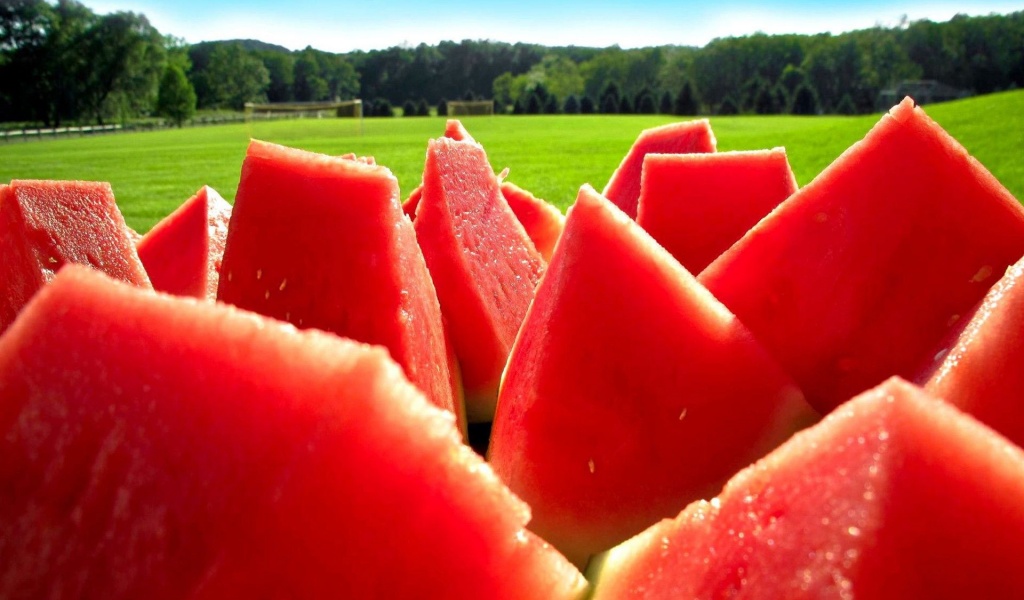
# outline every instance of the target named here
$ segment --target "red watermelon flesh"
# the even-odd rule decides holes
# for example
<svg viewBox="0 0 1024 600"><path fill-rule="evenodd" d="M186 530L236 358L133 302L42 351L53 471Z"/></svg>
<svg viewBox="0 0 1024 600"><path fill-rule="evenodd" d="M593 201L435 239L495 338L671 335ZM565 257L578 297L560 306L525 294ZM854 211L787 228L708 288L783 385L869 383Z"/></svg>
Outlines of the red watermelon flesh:
<svg viewBox="0 0 1024 600"><path fill-rule="evenodd" d="M460 121L456 119L447 119L444 136L450 139L461 141L475 141Z"/></svg>
<svg viewBox="0 0 1024 600"><path fill-rule="evenodd" d="M736 475L717 498L692 504L672 520L665 520L607 553L594 564L595 599L662 598L1016 598L1024 596L1024 571L1019 567L1024 545L1024 452L979 422L904 381L894 378L846 403L813 428L800 433L764 459Z"/></svg>
<svg viewBox="0 0 1024 600"><path fill-rule="evenodd" d="M499 185L503 196L539 252L546 262L550 260L557 242L564 228L565 217L557 207L542 199L538 198L528 191L510 182L505 181Z"/></svg>
<svg viewBox="0 0 1024 600"><path fill-rule="evenodd" d="M191 598L363 597L539 598L578 597L586 586L579 573L551 548L523 529L530 510L498 481L486 464L461 441L452 416L430 405L383 350L315 331L305 331L228 306L138 290L81 267L67 267L31 302L0 342L0 597Z"/></svg>
<svg viewBox="0 0 1024 600"><path fill-rule="evenodd" d="M440 138L429 142L423 180L423 191L415 222L416 234L437 289L443 314L450 329L463 380L469 421L488 421L492 419L499 380L511 347L544 267L544 262L501 194L497 180L488 162L483 147L474 142Z"/></svg>
<svg viewBox="0 0 1024 600"><path fill-rule="evenodd" d="M1024 284L1024 258L1008 270L973 312L965 315L955 329L956 335L935 354L922 380L926 391L957 406L1019 445L1024 447L1024 368L1024 334Z"/></svg>
<svg viewBox="0 0 1024 600"><path fill-rule="evenodd" d="M461 141L475 141L459 120L453 119L446 120L446 126L444 136L450 139ZM422 194L422 183L412 191L402 206L404 213L411 219L415 219L415 215L418 204Z"/></svg>
<svg viewBox="0 0 1024 600"><path fill-rule="evenodd" d="M775 207L797 190L797 185L783 147L770 150L721 152L694 154L649 154L644 158L637 222L692 273L699 273Z"/></svg>
<svg viewBox="0 0 1024 600"><path fill-rule="evenodd" d="M410 220L414 220L419 202L422 195L422 185L415 187L408 197L402 204L402 208L403 212Z"/></svg>
<svg viewBox="0 0 1024 600"><path fill-rule="evenodd" d="M377 160L372 156L359 156L354 153L348 153L339 155L339 159L340 158L347 160L351 160L363 163L369 165L375 165Z"/></svg>
<svg viewBox="0 0 1024 600"><path fill-rule="evenodd" d="M630 216L636 218L639 198L641 193L641 180L644 156L653 153L678 154L691 153L708 153L715 152L717 143L709 123L706 119L678 122L643 130L611 177L602 194Z"/></svg>
<svg viewBox="0 0 1024 600"><path fill-rule="evenodd" d="M232 207L212 188L205 186L152 228L136 245L139 256L156 290L174 294L216 300L218 280Z"/></svg>
<svg viewBox="0 0 1024 600"><path fill-rule="evenodd" d="M461 416L462 410L452 364L454 357L443 328L439 303L411 223L401 213L397 180L386 168L253 140L245 158L226 243L218 295L219 300L304 327L313 327L364 342L385 345L410 379L437 405Z"/></svg>
<svg viewBox="0 0 1024 600"><path fill-rule="evenodd" d="M144 287L151 287L151 282L139 258L123 217L116 204L110 184L101 182L15 180L0 190L0 277L3 289L0 305L0 333L8 327L24 304L66 263L85 264L102 271L115 278Z"/></svg>
<svg viewBox="0 0 1024 600"><path fill-rule="evenodd" d="M550 259L555 246L564 226L564 215L553 205L535 196L528 191L510 182L499 181L502 195L538 251L546 262ZM417 186L402 205L403 211L410 219L415 219L415 215L422 193L422 186Z"/></svg>
<svg viewBox="0 0 1024 600"><path fill-rule="evenodd" d="M797 387L738 321L628 217L586 185L568 214L566 227L511 354L500 392L488 457L497 474L534 509L530 528L581 565L589 555L617 544L664 517L674 515L692 500L714 496L731 474L767 452L814 417Z"/></svg>
<svg viewBox="0 0 1024 600"><path fill-rule="evenodd" d="M863 140L855 144L809 184L790 197L705 270L698 279L743 321L800 384L813 405L823 412L892 375L912 377L921 363L933 354L951 326L978 302L1006 268L1024 254L1024 209L1002 185L908 98L885 115Z"/></svg>

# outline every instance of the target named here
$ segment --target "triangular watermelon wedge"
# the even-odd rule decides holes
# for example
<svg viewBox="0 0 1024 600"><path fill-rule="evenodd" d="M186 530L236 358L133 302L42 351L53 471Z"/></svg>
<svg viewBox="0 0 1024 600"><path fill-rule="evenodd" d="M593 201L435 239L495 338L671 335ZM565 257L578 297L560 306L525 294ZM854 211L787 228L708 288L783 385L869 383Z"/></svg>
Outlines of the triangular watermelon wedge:
<svg viewBox="0 0 1024 600"><path fill-rule="evenodd" d="M513 342L533 295L545 263L501 194L498 182L482 146L472 141L460 141L442 137L429 142L423 179L423 190L415 221L416 234L437 290L445 320L450 329L463 380L468 418L474 422L492 420L499 380Z"/></svg>
<svg viewBox="0 0 1024 600"><path fill-rule="evenodd" d="M883 116L862 141L857 142L810 183L791 196L699 275L700 281L750 328L760 341L799 382L813 405L823 413L894 374L911 379L958 319L973 308L1009 265L1024 255L1024 207L960 145L908 99Z"/></svg>
<svg viewBox="0 0 1024 600"><path fill-rule="evenodd" d="M697 274L738 240L762 218L797 190L797 184L783 147L769 150L682 154L648 154L644 159L637 222L691 272Z"/></svg>
<svg viewBox="0 0 1024 600"><path fill-rule="evenodd" d="M306 328L313 327L356 340L386 346L410 379L437 405L464 418L458 382L453 370L454 355L442 324L440 305L411 223L401 214L397 179L384 167L355 160L333 157L254 140L248 147L229 227L217 299Z"/></svg>
<svg viewBox="0 0 1024 600"><path fill-rule="evenodd" d="M429 404L383 349L292 326L222 304L142 291L80 266L68 266L36 296L0 341L0 597L7 598L409 598L433 595L454 598L580 598L587 586L580 574L555 551L524 529L530 509L503 487L482 459L462 443L452 415Z"/></svg>
<svg viewBox="0 0 1024 600"><path fill-rule="evenodd" d="M502 383L487 457L500 477L532 506L534 518L529 527L581 565L590 554L609 548L698 498L711 497L736 470L761 456L815 417L793 382L735 318L639 226L589 186L584 186L568 215L565 230L516 341Z"/></svg>
<svg viewBox="0 0 1024 600"><path fill-rule="evenodd" d="M204 185L200 190L158 223L137 242L136 246L140 259L145 267L156 290L174 294L216 300L220 270L232 207L214 189Z"/></svg>
<svg viewBox="0 0 1024 600"><path fill-rule="evenodd" d="M1013 265L988 293L976 309L962 317L949 340L936 352L920 380L928 392L957 406L1019 445L1024 447L1024 367L1024 291L1024 258Z"/></svg>
<svg viewBox="0 0 1024 600"><path fill-rule="evenodd" d="M1018 598L1024 596L1024 572L1019 565L1024 552L1024 452L969 416L895 377L841 406L819 424L795 436L764 459L733 477L718 498L692 504L673 519L665 520L607 553L593 564L590 572L597 585L594 600L645 598L845 598L900 599Z"/></svg>
<svg viewBox="0 0 1024 600"><path fill-rule="evenodd" d="M540 254L546 261L550 260L558 240L564 228L565 217L557 207L513 183L506 181L501 181L500 188L503 196Z"/></svg>
<svg viewBox="0 0 1024 600"><path fill-rule="evenodd" d="M118 279L151 289L152 284L139 257L122 214L117 206L109 182L14 180L8 185L0 186L0 312L0 333L7 328L27 301L41 288L48 283L64 264L72 263L88 265Z"/></svg>
<svg viewBox="0 0 1024 600"><path fill-rule="evenodd" d="M606 197L632 218L636 218L640 194L643 162L646 155L654 153L671 154L715 152L717 143L707 119L696 120L673 123L643 130L610 178L602 193Z"/></svg>
<svg viewBox="0 0 1024 600"><path fill-rule="evenodd" d="M449 118L446 122L444 137L459 141L475 141L459 120ZM402 204L403 212L412 220L414 220L416 212L422 193L422 183L414 189Z"/></svg>

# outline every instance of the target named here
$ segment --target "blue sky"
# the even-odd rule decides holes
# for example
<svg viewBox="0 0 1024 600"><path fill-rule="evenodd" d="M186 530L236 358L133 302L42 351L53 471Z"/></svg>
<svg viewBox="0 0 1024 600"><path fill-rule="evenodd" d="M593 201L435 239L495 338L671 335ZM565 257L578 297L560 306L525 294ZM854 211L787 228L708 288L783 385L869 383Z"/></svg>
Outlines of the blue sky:
<svg viewBox="0 0 1024 600"><path fill-rule="evenodd" d="M971 2L872 0L839 2L723 0L705 1L701 3L657 0L620 1L600 0L558 2L527 0L512 0L505 3L452 0L442 3L401 0L378 3L337 0L81 0L99 15L124 9L145 14L160 31L192 42L249 37L299 50L309 45L322 50L337 52L378 49L399 45L435 44L444 40L480 39L559 45L634 47L673 44L702 46L716 37L753 34L840 32L877 25L895 26L902 17L945 21L957 13L971 14L1006 13L1024 9L1021 2L979 0Z"/></svg>

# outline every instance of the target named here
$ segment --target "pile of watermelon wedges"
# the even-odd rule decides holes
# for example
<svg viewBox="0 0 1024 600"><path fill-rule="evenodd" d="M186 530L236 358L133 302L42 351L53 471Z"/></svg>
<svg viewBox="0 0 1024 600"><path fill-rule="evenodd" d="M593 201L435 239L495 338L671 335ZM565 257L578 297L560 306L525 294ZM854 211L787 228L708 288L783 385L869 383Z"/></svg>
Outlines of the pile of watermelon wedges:
<svg viewBox="0 0 1024 600"><path fill-rule="evenodd" d="M456 120L427 145L421 186L403 196L392 173L371 157L322 155L255 140L247 148L234 205L205 186L144 236L128 229L106 182L13 180L0 193L0 598L469 598L1022 598L1024 587L1024 283L1024 207L911 99L905 99L807 186L798 189L783 148L720 152L707 119L644 130L601 192L586 183L566 215L493 169L481 144Z"/></svg>

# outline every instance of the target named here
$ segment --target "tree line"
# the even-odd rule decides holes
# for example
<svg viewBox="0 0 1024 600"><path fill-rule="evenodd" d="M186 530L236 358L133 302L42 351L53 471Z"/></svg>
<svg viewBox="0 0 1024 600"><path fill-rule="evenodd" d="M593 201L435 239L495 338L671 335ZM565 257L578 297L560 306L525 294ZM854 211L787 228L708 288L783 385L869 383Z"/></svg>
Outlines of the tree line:
<svg viewBox="0 0 1024 600"><path fill-rule="evenodd" d="M250 39L190 44L158 32L143 14L122 11L100 16L75 0L5 0L0 5L0 119L56 126L68 122L108 122L159 116L181 124L199 109L241 109L245 102L294 102L362 98L368 115L391 115L396 105L407 115L427 115L432 107L443 113L448 100L493 99L497 113L673 113L682 115L754 113L862 113L878 110L885 91L906 80L934 80L961 94L985 93L1024 86L1024 12L974 17L959 15L946 22L908 21L835 35L754 35L715 39L704 47L664 46L637 49L562 47L469 40L338 54L307 48L296 51Z"/></svg>

